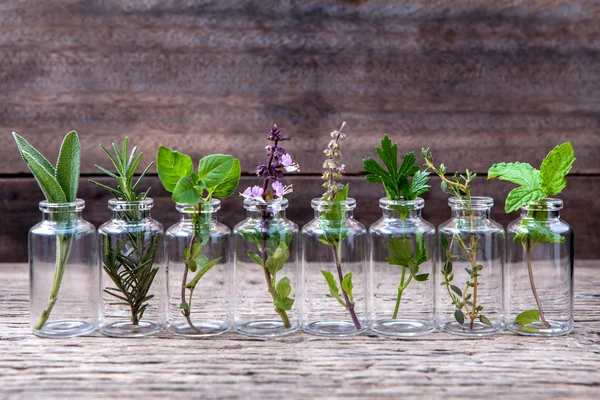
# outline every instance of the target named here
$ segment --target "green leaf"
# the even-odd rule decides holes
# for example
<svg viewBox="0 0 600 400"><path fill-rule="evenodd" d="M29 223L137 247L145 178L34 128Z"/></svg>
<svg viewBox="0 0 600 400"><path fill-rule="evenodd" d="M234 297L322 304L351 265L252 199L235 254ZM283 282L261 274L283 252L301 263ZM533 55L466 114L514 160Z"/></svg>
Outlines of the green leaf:
<svg viewBox="0 0 600 400"><path fill-rule="evenodd" d="M200 202L201 198L201 194L194 186L190 179L186 177L182 177L178 182L173 191L172 198L174 202L188 204L196 204Z"/></svg>
<svg viewBox="0 0 600 400"><path fill-rule="evenodd" d="M187 155L178 152L164 146L160 146L157 155L157 169L160 180L166 190L172 193L180 179L184 177L189 177L193 169L192 159Z"/></svg>
<svg viewBox="0 0 600 400"><path fill-rule="evenodd" d="M492 165L488 171L488 180L496 177L502 180L511 182L521 186L524 186L532 188L540 188L541 184L539 171L527 163L515 162L517 163L501 163Z"/></svg>
<svg viewBox="0 0 600 400"><path fill-rule="evenodd" d="M241 174L241 170L240 161L234 157L232 166L228 173L222 181L214 188L213 195L219 198L224 198L229 196L233 194L238 186Z"/></svg>
<svg viewBox="0 0 600 400"><path fill-rule="evenodd" d="M79 183L80 171L80 143L78 135L75 131L71 131L64 138L60 149L56 167L56 177L65 195L68 202L73 202L76 200Z"/></svg>
<svg viewBox="0 0 600 400"><path fill-rule="evenodd" d="M344 277L341 284L342 288L342 289L348 296L350 303L354 304L354 302L352 292L353 288L352 277L352 272L348 272Z"/></svg>
<svg viewBox="0 0 600 400"><path fill-rule="evenodd" d="M337 282L331 272L325 270L321 270L322 273L326 280L328 284L330 293L342 306L346 308L347 307L343 300L341 298L339 294L339 290L337 284Z"/></svg>
<svg viewBox="0 0 600 400"><path fill-rule="evenodd" d="M189 304L186 302L181 302L179 308L181 309L189 312L190 310Z"/></svg>
<svg viewBox="0 0 600 400"><path fill-rule="evenodd" d="M516 228L516 234L513 241L522 243L529 239L533 244L538 243L561 243L565 242L565 238L559 234L552 232L542 223L535 220L523 219L521 223Z"/></svg>
<svg viewBox="0 0 600 400"><path fill-rule="evenodd" d="M415 280L420 282L427 281L428 277L429 277L429 273L424 273L426 274L422 274L414 275L414 278Z"/></svg>
<svg viewBox="0 0 600 400"><path fill-rule="evenodd" d="M287 297L288 297L292 290L290 283L290 281L288 277L283 277L278 283L276 287L278 298L282 298L283 299Z"/></svg>
<svg viewBox="0 0 600 400"><path fill-rule="evenodd" d="M517 315L515 319L515 324L522 325L528 325L534 322L541 322L539 311L536 309L532 309L523 312Z"/></svg>
<svg viewBox="0 0 600 400"><path fill-rule="evenodd" d="M509 194L506 199L505 206L505 212L509 213L515 211L528 204L533 202L537 202L546 198L546 194L539 188L534 188L521 186L512 190Z"/></svg>
<svg viewBox="0 0 600 400"><path fill-rule="evenodd" d="M197 268L197 264L195 260L194 259L190 259L189 261L188 259L188 267L191 272L195 272Z"/></svg>
<svg viewBox="0 0 600 400"><path fill-rule="evenodd" d="M198 169L198 176L205 182L207 189L214 189L227 177L234 164L234 159L231 155L214 154L203 158L200 161Z"/></svg>
<svg viewBox="0 0 600 400"><path fill-rule="evenodd" d="M454 314L454 316L457 322L462 325L463 323L464 325L465 318L464 314L461 310L457 309L455 309Z"/></svg>
<svg viewBox="0 0 600 400"><path fill-rule="evenodd" d="M208 258L204 265L201 265L201 269L198 271L194 277L185 287L192 290L194 289L200 279L213 267L220 261L222 257L219 257L219 258L208 261Z"/></svg>
<svg viewBox="0 0 600 400"><path fill-rule="evenodd" d="M429 172L423 171L417 171L413 176L409 189L403 193L404 199L409 200L415 200L416 198L429 191L430 187L427 183L430 177Z"/></svg>
<svg viewBox="0 0 600 400"><path fill-rule="evenodd" d="M251 251L248 251L248 255L253 261L262 266L263 266L263 261L261 256Z"/></svg>
<svg viewBox="0 0 600 400"><path fill-rule="evenodd" d="M23 156L23 152L29 153L30 158L35 159L36 164L38 164L40 168L44 169L49 174L55 176L56 172L54 166L36 149L31 145L21 136L14 132L12 134L22 158Z"/></svg>
<svg viewBox="0 0 600 400"><path fill-rule="evenodd" d="M392 265L399 265L408 268L412 264L414 260L412 256L412 249L409 242L405 239L395 238L391 238L388 244L388 249L393 254L385 259Z"/></svg>
<svg viewBox="0 0 600 400"><path fill-rule="evenodd" d="M266 267L273 277L274 275L284 267L285 263L290 255L287 245L282 241L281 241L273 254L268 257L266 261Z"/></svg>
<svg viewBox="0 0 600 400"><path fill-rule="evenodd" d="M333 200L335 202L339 202L347 200L349 192L349 184L346 184L343 189L338 192L335 196Z"/></svg>
<svg viewBox="0 0 600 400"><path fill-rule="evenodd" d="M547 196L552 196L560 193L565 188L567 183L565 177L570 171L575 160L573 147L569 141L554 148L546 157L543 161L540 168L540 176L543 189Z"/></svg>
<svg viewBox="0 0 600 400"><path fill-rule="evenodd" d="M278 309L286 311L291 310L295 301L294 299L288 298L278 298L274 300L274 304Z"/></svg>
<svg viewBox="0 0 600 400"><path fill-rule="evenodd" d="M418 167L413 165L416 161L416 157L414 152L410 152L404 156L402 164L397 174L397 177L407 177L412 175L419 171Z"/></svg>
<svg viewBox="0 0 600 400"><path fill-rule="evenodd" d="M386 166L391 176L393 181L395 182L398 168L397 163L398 147L396 144L392 145L392 142L387 135L385 135L381 142L381 148L376 148L377 153Z"/></svg>
<svg viewBox="0 0 600 400"><path fill-rule="evenodd" d="M450 285L450 287L458 296L462 297L463 295L461 289L454 285Z"/></svg>
<svg viewBox="0 0 600 400"><path fill-rule="evenodd" d="M480 322L491 327L493 327L493 325L491 321L486 317L483 315L479 315L479 318Z"/></svg>
<svg viewBox="0 0 600 400"><path fill-rule="evenodd" d="M67 200L62 188L54 175L49 174L48 171L41 166L34 157L27 152L23 151L22 156L32 172L47 200L52 203L65 203Z"/></svg>

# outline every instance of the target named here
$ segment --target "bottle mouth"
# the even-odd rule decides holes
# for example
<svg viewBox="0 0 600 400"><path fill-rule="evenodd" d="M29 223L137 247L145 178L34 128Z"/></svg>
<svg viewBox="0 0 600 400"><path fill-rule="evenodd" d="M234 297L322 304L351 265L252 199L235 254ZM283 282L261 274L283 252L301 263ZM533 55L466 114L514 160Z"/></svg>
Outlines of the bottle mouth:
<svg viewBox="0 0 600 400"><path fill-rule="evenodd" d="M521 211L548 211L548 212L561 210L563 207L563 200L555 198L548 198L537 202L533 202L521 207Z"/></svg>
<svg viewBox="0 0 600 400"><path fill-rule="evenodd" d="M85 201L81 199L77 198L74 202L58 203L53 203L46 200L40 202L39 207L40 211L48 213L69 211L70 212L78 212L82 211L85 207Z"/></svg>
<svg viewBox="0 0 600 400"><path fill-rule="evenodd" d="M113 211L147 211L152 209L155 201L151 198L147 198L142 200L136 201L128 201L117 199L110 199L108 202L108 208Z"/></svg>
<svg viewBox="0 0 600 400"><path fill-rule="evenodd" d="M483 210L491 208L494 204L494 199L490 197L478 196L474 196L469 200L459 199L455 197L450 197L448 201L449 206L454 209L462 209Z"/></svg>
<svg viewBox="0 0 600 400"><path fill-rule="evenodd" d="M382 197L379 201L379 205L381 209L392 210L399 208L411 210L418 210L423 208L425 203L424 198L418 197L413 200L391 200L386 197Z"/></svg>
<svg viewBox="0 0 600 400"><path fill-rule="evenodd" d="M343 208L346 210L353 210L356 206L356 200L353 198L348 198L342 201L327 201L320 198L313 198L311 201L312 208L316 210L321 211L328 209L335 205Z"/></svg>
<svg viewBox="0 0 600 400"><path fill-rule="evenodd" d="M258 199L250 198L244 198L243 204L246 209L250 211L258 211L266 209L276 211L284 210L288 207L289 203L286 198L282 198L270 201L262 201Z"/></svg>
<svg viewBox="0 0 600 400"><path fill-rule="evenodd" d="M221 207L221 201L217 199L213 199L208 202L201 202L197 204L176 203L176 207L177 211L187 214L192 214L213 213L218 211Z"/></svg>

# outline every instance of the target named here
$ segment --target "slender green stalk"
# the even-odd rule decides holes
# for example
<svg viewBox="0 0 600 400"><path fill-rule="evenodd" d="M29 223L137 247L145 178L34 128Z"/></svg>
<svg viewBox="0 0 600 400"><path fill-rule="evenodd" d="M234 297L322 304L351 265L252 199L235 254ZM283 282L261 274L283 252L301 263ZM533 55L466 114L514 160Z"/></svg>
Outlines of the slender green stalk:
<svg viewBox="0 0 600 400"><path fill-rule="evenodd" d="M544 325L551 329L550 323L545 319L541 304L536 288L534 280L533 271L531 263L531 244L530 239L527 239L525 244L526 260L527 265L528 269L528 273L531 287L539 312L540 319Z"/></svg>

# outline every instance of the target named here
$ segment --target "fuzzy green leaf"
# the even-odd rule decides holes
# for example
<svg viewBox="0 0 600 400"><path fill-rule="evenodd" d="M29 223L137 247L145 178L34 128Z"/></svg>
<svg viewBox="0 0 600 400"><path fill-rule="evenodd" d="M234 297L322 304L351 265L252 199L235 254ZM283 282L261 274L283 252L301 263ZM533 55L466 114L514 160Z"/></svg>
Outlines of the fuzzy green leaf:
<svg viewBox="0 0 600 400"><path fill-rule="evenodd" d="M157 169L160 180L166 190L172 193L182 177L189 177L193 169L193 163L191 158L187 155L178 152L164 146L160 146L157 155Z"/></svg>
<svg viewBox="0 0 600 400"><path fill-rule="evenodd" d="M36 149L31 145L21 136L14 132L12 134L22 158L23 156L23 152L27 152L30 159L34 159L39 168L43 169L49 174L55 176L56 172L54 166Z"/></svg>
<svg viewBox="0 0 600 400"><path fill-rule="evenodd" d="M196 204L200 202L201 198L201 194L194 186L190 179L186 177L182 177L178 182L173 191L172 197L173 201L179 203L192 204Z"/></svg>
<svg viewBox="0 0 600 400"><path fill-rule="evenodd" d="M517 315L515 319L515 324L522 325L528 325L534 322L541 322L539 311L536 309L532 309L523 312Z"/></svg>
<svg viewBox="0 0 600 400"><path fill-rule="evenodd" d="M241 169L240 162L237 158L233 158L233 163L228 173L220 183L214 188L213 195L219 198L224 198L229 196L234 193L238 186L241 174Z"/></svg>
<svg viewBox="0 0 600 400"><path fill-rule="evenodd" d="M339 295L339 290L337 284L337 282L331 272L325 270L321 270L321 271L327 282L329 289L331 295L344 307L346 307L346 305Z"/></svg>
<svg viewBox="0 0 600 400"><path fill-rule="evenodd" d="M567 183L565 177L570 171L575 160L573 147L569 141L554 148L546 157L543 161L540 168L540 176L543 189L547 196L552 196L560 193L565 188Z"/></svg>
<svg viewBox="0 0 600 400"><path fill-rule="evenodd" d="M47 200L52 203L65 203L67 200L62 188L54 175L49 174L47 170L37 163L37 159L35 158L27 152L23 151L22 156L32 172Z"/></svg>
<svg viewBox="0 0 600 400"><path fill-rule="evenodd" d="M214 154L203 158L200 161L198 169L198 175L205 183L207 188L210 189L216 188L228 175L234 164L234 159L231 155Z"/></svg>
<svg viewBox="0 0 600 400"><path fill-rule="evenodd" d="M75 131L71 131L64 138L60 149L56 167L56 177L65 195L68 202L73 202L76 200L79 183L80 171L80 143L78 135Z"/></svg>

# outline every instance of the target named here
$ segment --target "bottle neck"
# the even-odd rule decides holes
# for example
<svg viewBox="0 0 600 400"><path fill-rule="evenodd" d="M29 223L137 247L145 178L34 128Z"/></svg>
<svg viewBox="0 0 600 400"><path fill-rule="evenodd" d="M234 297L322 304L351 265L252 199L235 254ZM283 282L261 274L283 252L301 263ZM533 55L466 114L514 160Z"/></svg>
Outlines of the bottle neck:
<svg viewBox="0 0 600 400"><path fill-rule="evenodd" d="M39 203L39 208L42 213L42 222L64 223L77 220L82 218L82 211L85 207L85 202L78 198L75 202L67 203L51 203L47 201L43 201Z"/></svg>
<svg viewBox="0 0 600 400"><path fill-rule="evenodd" d="M184 205L178 203L176 208L180 212L181 218L181 223L186 223L192 224L197 222L202 221L202 223L211 223L217 221L217 212L220 208L220 200L216 203L200 203L193 205Z"/></svg>
<svg viewBox="0 0 600 400"><path fill-rule="evenodd" d="M82 211L78 211L72 210L68 211L67 210L58 212L56 211L50 212L42 211L42 222L50 222L54 223L59 222L65 222L77 220L82 218Z"/></svg>
<svg viewBox="0 0 600 400"><path fill-rule="evenodd" d="M117 222L132 223L139 223L144 220L151 218L151 210L154 204L152 198L147 198L139 201L126 201L115 199L109 200L109 209L111 210L112 220Z"/></svg>
<svg viewBox="0 0 600 400"><path fill-rule="evenodd" d="M478 221L482 221L490 219L491 207L490 208L480 209L456 208L452 208L452 217L456 219Z"/></svg>
<svg viewBox="0 0 600 400"><path fill-rule="evenodd" d="M522 219L532 219L540 221L551 220L556 220L560 219L560 210L537 210L526 208L522 208L520 214Z"/></svg>
<svg viewBox="0 0 600 400"><path fill-rule="evenodd" d="M314 212L315 218L319 218L330 219L331 214L331 210L323 209L315 209ZM341 215L345 218L343 219L348 219L353 217L353 209L349 209L345 208L347 209L341 209L339 214L336 215Z"/></svg>
<svg viewBox="0 0 600 400"><path fill-rule="evenodd" d="M285 209L274 209L270 207L264 206L258 206L251 209L247 209L247 217L254 219L260 219L266 216L270 219L276 219L285 218Z"/></svg>

